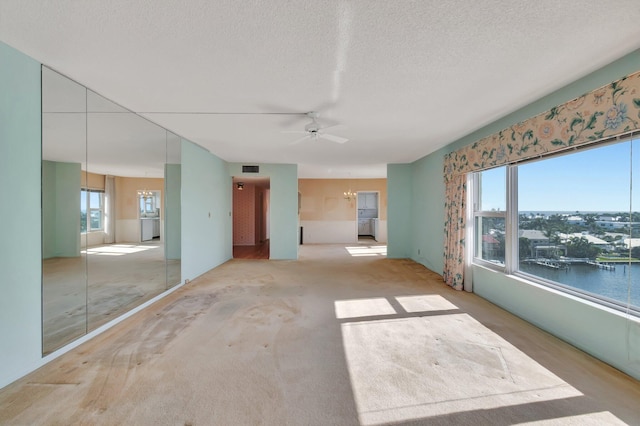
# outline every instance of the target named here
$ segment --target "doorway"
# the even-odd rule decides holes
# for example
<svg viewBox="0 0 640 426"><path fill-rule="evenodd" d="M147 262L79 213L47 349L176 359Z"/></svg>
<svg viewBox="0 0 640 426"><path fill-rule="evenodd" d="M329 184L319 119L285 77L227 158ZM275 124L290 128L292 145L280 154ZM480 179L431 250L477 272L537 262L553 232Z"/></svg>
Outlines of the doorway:
<svg viewBox="0 0 640 426"><path fill-rule="evenodd" d="M142 242L161 239L161 192L157 190L150 191L145 189L137 191L139 207L138 211L139 229L139 241Z"/></svg>
<svg viewBox="0 0 640 426"><path fill-rule="evenodd" d="M269 246L270 180L267 176L259 178L242 176L243 177L233 177L232 181L233 207L233 257L240 259L269 259Z"/></svg>
<svg viewBox="0 0 640 426"><path fill-rule="evenodd" d="M379 192L375 191L358 191L357 194L357 237L359 242L373 242L377 241L379 217Z"/></svg>

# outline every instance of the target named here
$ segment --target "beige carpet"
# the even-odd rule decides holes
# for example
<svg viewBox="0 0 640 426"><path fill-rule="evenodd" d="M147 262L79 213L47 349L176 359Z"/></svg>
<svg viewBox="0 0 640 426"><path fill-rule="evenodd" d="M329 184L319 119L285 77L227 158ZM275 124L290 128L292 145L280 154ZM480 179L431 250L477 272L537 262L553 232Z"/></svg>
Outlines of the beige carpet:
<svg viewBox="0 0 640 426"><path fill-rule="evenodd" d="M51 258L43 261L43 352L47 354L108 322L177 284L180 280L180 260L164 260L164 245L158 241L141 243L122 243L96 246L83 251L81 256L73 258Z"/></svg>
<svg viewBox="0 0 640 426"><path fill-rule="evenodd" d="M443 285L439 276L410 261L385 259L383 247L304 246L299 261L233 260L208 273L154 305L30 375L0 391L0 423L5 424L275 425L377 425L381 424L476 425L547 424L567 425L640 424L640 383L471 294L456 292Z"/></svg>

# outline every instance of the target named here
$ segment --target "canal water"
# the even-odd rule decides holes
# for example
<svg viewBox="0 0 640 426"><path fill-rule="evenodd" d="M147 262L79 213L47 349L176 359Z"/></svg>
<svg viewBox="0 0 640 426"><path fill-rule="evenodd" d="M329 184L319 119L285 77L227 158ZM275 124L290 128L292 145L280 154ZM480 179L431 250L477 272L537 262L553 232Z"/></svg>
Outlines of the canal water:
<svg viewBox="0 0 640 426"><path fill-rule="evenodd" d="M615 270L608 270L600 269L592 265L578 264L571 265L569 269L559 270L538 265L521 263L520 270L525 272L597 295L602 296L621 302L626 306L627 302L640 309L640 264L615 264Z"/></svg>

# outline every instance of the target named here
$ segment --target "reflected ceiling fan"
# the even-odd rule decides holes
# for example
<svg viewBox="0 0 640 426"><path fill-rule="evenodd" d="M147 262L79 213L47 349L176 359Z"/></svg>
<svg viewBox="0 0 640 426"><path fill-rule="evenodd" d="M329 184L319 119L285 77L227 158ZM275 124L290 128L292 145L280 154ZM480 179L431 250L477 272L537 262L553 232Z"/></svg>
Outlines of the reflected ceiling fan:
<svg viewBox="0 0 640 426"><path fill-rule="evenodd" d="M306 135L290 143L290 145L296 144L308 140L314 140L323 139L342 144L348 141L350 139L330 134L324 133L324 129L335 126L338 124L322 125L318 122L319 112L312 111L305 114L313 121L305 126L304 131L282 131L285 133L303 134Z"/></svg>

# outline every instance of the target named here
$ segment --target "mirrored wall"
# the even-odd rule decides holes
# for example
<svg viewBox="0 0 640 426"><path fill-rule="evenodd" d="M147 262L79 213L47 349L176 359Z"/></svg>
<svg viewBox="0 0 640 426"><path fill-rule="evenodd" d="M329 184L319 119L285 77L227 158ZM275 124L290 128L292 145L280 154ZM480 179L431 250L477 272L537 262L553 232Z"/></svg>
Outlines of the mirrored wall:
<svg viewBox="0 0 640 426"><path fill-rule="evenodd" d="M43 355L48 354L115 318L181 282L180 192L181 188L181 138L50 69L42 67L42 167Z"/></svg>

